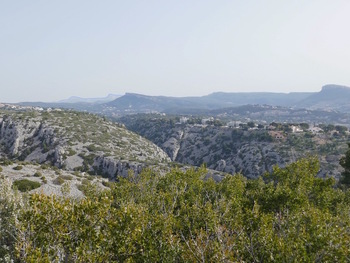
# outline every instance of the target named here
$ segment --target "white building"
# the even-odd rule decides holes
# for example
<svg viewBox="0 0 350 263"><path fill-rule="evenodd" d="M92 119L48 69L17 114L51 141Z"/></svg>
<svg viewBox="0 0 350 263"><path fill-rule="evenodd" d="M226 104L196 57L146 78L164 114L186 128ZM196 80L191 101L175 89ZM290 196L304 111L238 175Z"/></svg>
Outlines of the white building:
<svg viewBox="0 0 350 263"><path fill-rule="evenodd" d="M299 133L303 132L303 128L302 130L299 126L296 126L292 125L291 128L293 133Z"/></svg>
<svg viewBox="0 0 350 263"><path fill-rule="evenodd" d="M215 118L212 117L208 118L202 119L202 124L204 125L208 123L206 122L214 121L214 119Z"/></svg>
<svg viewBox="0 0 350 263"><path fill-rule="evenodd" d="M314 134L320 133L324 132L322 131L324 130L318 127L314 127L310 128L307 130Z"/></svg>
<svg viewBox="0 0 350 263"><path fill-rule="evenodd" d="M186 124L189 119L190 118L184 117L180 117L180 124Z"/></svg>

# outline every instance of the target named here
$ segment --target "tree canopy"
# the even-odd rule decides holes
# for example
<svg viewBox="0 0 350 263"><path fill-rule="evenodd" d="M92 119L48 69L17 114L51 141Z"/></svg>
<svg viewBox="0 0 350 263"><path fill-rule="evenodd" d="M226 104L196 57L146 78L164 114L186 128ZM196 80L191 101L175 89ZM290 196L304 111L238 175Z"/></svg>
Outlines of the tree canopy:
<svg viewBox="0 0 350 263"><path fill-rule="evenodd" d="M350 186L350 143L348 143L348 146L349 148L346 153L340 160L340 164L344 169L343 174L342 172L342 176L339 182L347 186Z"/></svg>
<svg viewBox="0 0 350 263"><path fill-rule="evenodd" d="M322 179L316 177L319 167L317 159L307 158L292 164L283 169L276 167L271 174L267 174L256 180L249 180L238 174L233 176L227 175L220 183L206 178L207 172L204 168L183 171L175 169L165 175L160 175L151 170L143 171L141 175L122 178L111 186L110 190L101 191L91 186L86 193L86 198L78 200L40 194L30 195L27 201L20 202L14 199L15 193L8 187L2 191L0 204L10 204L7 211L2 208L0 227L1 247L13 248L0 251L1 258L10 257L16 262L350 262L350 196L349 191L336 188L334 178ZM6 218L6 225L1 222ZM17 207L14 203L23 204Z"/></svg>

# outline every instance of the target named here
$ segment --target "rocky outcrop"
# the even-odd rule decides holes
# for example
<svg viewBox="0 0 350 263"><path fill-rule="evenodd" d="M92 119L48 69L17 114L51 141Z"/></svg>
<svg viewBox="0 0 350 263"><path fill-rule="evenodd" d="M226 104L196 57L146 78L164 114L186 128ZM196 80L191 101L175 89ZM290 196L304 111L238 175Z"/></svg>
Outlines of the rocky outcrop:
<svg viewBox="0 0 350 263"><path fill-rule="evenodd" d="M1 119L0 142L2 147L1 156L13 158L17 157L23 160L27 160L28 155L34 152L37 153L33 156L32 154L32 159L42 160L46 160L50 150L54 150L56 140L54 139L55 135L52 129L44 125L40 121L32 120L27 120L25 121L19 120L10 116L7 116Z"/></svg>
<svg viewBox="0 0 350 263"><path fill-rule="evenodd" d="M162 149L151 142L127 130L120 125L114 124L94 115L67 111L59 112L22 112L0 111L0 158L5 158L40 163L49 163L58 167L67 169L106 175L112 179L116 176L127 176L129 170L139 173L143 167L160 163L166 163L171 160Z"/></svg>
<svg viewBox="0 0 350 263"><path fill-rule="evenodd" d="M126 177L127 177L131 170L135 175L136 175L140 173L145 166L146 165L141 163L135 162L129 162L117 160L109 157L97 157L94 161L94 162L93 166L97 168L96 169L100 171L105 175L107 175L110 179L114 179L119 176Z"/></svg>

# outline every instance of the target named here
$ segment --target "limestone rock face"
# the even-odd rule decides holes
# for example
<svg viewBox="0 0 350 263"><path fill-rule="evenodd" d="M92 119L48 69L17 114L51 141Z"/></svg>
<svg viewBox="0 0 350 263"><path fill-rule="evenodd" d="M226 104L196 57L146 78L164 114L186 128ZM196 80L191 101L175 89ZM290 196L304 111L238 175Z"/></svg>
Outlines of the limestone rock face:
<svg viewBox="0 0 350 263"><path fill-rule="evenodd" d="M146 166L170 162L170 158L162 149L151 142L129 131L122 126L105 120L95 115L68 111L52 112L37 112L33 111L27 112L1 110L0 115L0 158L6 158L39 163L46 163L70 170L78 170L98 174L105 174L112 178L116 176L128 176L128 169L138 173Z"/></svg>
<svg viewBox="0 0 350 263"><path fill-rule="evenodd" d="M23 121L15 119L10 116L5 116L7 117L1 119L0 141L2 148L1 155L17 156L24 160L25 160L28 154L38 148L48 147L55 142L53 139L54 134L52 130L41 123L41 122L33 120ZM45 159L48 154L43 153L35 155L39 160L45 155Z"/></svg>
<svg viewBox="0 0 350 263"><path fill-rule="evenodd" d="M226 161L221 159L221 160L218 161L217 164L216 170L220 171L224 171L226 167Z"/></svg>
<svg viewBox="0 0 350 263"><path fill-rule="evenodd" d="M170 138L162 144L162 148L167 152L172 161L176 160L176 158L180 149L180 145L179 140L173 137Z"/></svg>
<svg viewBox="0 0 350 263"><path fill-rule="evenodd" d="M117 177L118 176L127 177L130 171L131 171L136 175L140 173L145 166L145 165L140 163L134 162L127 162L118 160L108 157L97 157L94 162L94 166L95 166L102 171L111 179L113 179Z"/></svg>

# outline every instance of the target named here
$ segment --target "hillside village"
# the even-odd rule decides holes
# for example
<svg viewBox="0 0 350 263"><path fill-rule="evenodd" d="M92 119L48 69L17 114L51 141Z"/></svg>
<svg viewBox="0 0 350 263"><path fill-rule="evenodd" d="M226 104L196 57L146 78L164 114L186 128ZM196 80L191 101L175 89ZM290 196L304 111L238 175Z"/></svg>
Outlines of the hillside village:
<svg viewBox="0 0 350 263"><path fill-rule="evenodd" d="M350 135L348 127L343 125L323 124L322 123L318 124L314 122L308 123L279 123L273 122L267 125L265 120L261 120L258 122L254 122L249 119L245 122L240 120L231 120L226 122L214 117L196 118L182 116L176 118L180 120L174 124L178 125L193 124L199 127L213 126L227 128L240 129L245 131L260 130L266 130L272 138L281 140L285 139L287 134L297 134L316 135L322 138L327 134L336 137L342 136L346 136ZM160 116L165 117L165 114L160 114Z"/></svg>

